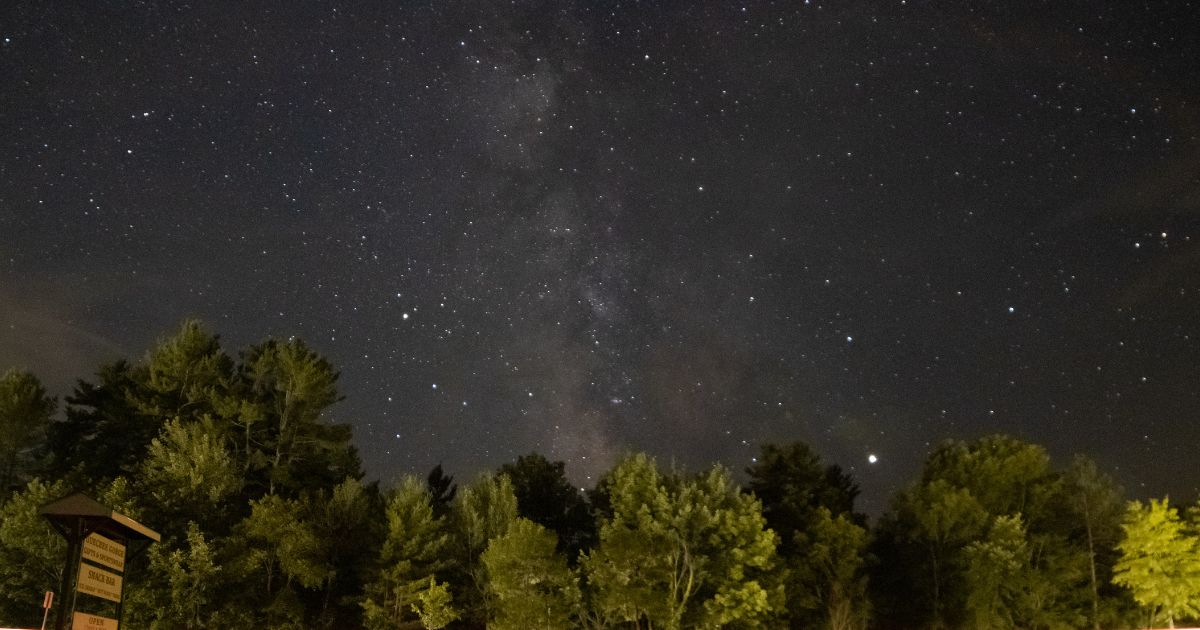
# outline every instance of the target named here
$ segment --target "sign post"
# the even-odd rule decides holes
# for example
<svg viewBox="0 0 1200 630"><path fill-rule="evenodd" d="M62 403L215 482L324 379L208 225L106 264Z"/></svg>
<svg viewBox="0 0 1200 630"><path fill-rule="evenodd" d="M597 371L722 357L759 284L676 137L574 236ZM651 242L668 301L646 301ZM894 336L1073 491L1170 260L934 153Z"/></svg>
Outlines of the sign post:
<svg viewBox="0 0 1200 630"><path fill-rule="evenodd" d="M118 630L122 619L124 586L126 579L126 550L132 544L146 544L160 541L159 534L132 519L109 508L82 494L74 494L42 506L39 511L66 540L68 551L60 591L63 595L56 620L55 630ZM47 593L45 604L47 617L53 600L53 593ZM80 594L84 595L82 608L93 612L80 612ZM116 618L103 616L112 613Z"/></svg>

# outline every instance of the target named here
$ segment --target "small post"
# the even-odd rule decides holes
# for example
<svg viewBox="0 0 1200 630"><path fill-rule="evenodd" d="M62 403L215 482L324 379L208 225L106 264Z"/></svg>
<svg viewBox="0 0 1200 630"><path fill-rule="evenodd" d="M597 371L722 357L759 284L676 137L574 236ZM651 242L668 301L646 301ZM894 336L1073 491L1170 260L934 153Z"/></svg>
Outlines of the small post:
<svg viewBox="0 0 1200 630"><path fill-rule="evenodd" d="M53 603L54 595L54 591L47 591L44 597L43 606L44 612L43 621L41 625L41 630L45 630L48 619L48 615Z"/></svg>

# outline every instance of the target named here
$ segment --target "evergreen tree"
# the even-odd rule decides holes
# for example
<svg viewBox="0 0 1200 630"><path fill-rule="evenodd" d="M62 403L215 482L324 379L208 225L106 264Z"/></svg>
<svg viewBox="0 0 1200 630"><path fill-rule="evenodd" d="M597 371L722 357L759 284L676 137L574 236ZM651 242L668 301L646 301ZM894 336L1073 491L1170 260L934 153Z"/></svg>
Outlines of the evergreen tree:
<svg viewBox="0 0 1200 630"><path fill-rule="evenodd" d="M866 519L853 513L853 503L858 493L858 485L836 465L824 466L817 455L803 442L784 445L765 444L756 463L746 470L750 478L747 489L760 499L768 526L780 536L779 552L782 577L789 585L788 610L789 625L793 628L809 628L838 619L839 627L864 621L866 616L865 594L858 591L866 584L863 575L840 584L829 571L837 567L852 567L851 572L861 572L866 549L858 549L858 558L825 556L813 557L813 551L830 552L837 541L849 543L855 540Z"/></svg>
<svg viewBox="0 0 1200 630"><path fill-rule="evenodd" d="M438 587L437 576L449 568L451 538L446 521L434 513L432 497L424 485L416 477L404 477L386 500L385 513L387 527L378 561L378 574L365 585L365 597L361 603L364 613L364 625L371 630L417 628L422 626L421 607L430 604L422 599L423 594ZM433 603L440 601L437 594L423 595ZM450 606L447 600L442 608Z"/></svg>
<svg viewBox="0 0 1200 630"><path fill-rule="evenodd" d="M324 423L323 412L340 399L336 387L338 374L328 362L296 338L285 343L271 339L253 347L245 354L243 371L248 381L257 409L251 416L264 418L256 424L260 430L246 438L247 460L261 462L265 473L264 483L268 494L284 491L294 495L303 485L332 486L348 476L360 478L356 457L348 456L349 426Z"/></svg>
<svg viewBox="0 0 1200 630"><path fill-rule="evenodd" d="M445 627L459 618L460 614L453 606L452 596L448 585L430 578L429 585L418 594L418 600L413 606L423 627L429 630L436 630Z"/></svg>
<svg viewBox="0 0 1200 630"><path fill-rule="evenodd" d="M217 336L207 331L198 320L185 320L176 334L161 340L147 355L142 363L134 367L133 378L140 386L131 393L131 401L140 413L154 418L176 418L197 419L214 411L214 401L230 388L234 373L233 361L222 349Z"/></svg>
<svg viewBox="0 0 1200 630"><path fill-rule="evenodd" d="M490 541L505 534L517 516L517 502L510 479L506 476L483 473L472 483L458 491L450 516L450 520L457 549L454 582L458 588L460 607L464 620L482 625L490 615L491 603L487 585L486 571L480 558Z"/></svg>
<svg viewBox="0 0 1200 630"><path fill-rule="evenodd" d="M50 479L70 478L74 485L136 472L148 443L161 431L162 425L170 418L160 418L140 413L131 399L140 385L133 376L133 367L124 360L99 367L95 383L79 380L71 396L64 398L67 405L64 420L50 424L46 474Z"/></svg>
<svg viewBox="0 0 1200 630"><path fill-rule="evenodd" d="M453 481L453 477L445 474L439 462L429 473L426 480L427 486L431 495L432 503L435 514L440 517L445 516L449 513L451 505L456 495L458 487Z"/></svg>
<svg viewBox="0 0 1200 630"><path fill-rule="evenodd" d="M29 479L36 465L35 458L38 450L42 448L56 404L35 376L27 372L11 370L0 376L0 505L6 500L11 492L23 486Z"/></svg>
<svg viewBox="0 0 1200 630"><path fill-rule="evenodd" d="M819 508L825 508L834 516L842 514L852 515L854 520L861 523L863 518L853 514L853 504L859 493L858 485L836 465L823 466L818 456L803 442L795 442L785 445L765 444L755 464L745 470L750 477L746 488L761 501L768 524L781 538L783 551L790 550L795 533L807 531Z"/></svg>
<svg viewBox="0 0 1200 630"><path fill-rule="evenodd" d="M361 586L374 556L373 550L378 548L382 540L382 511L374 484L366 485L355 479L347 478L340 484L328 490L321 488L305 493L303 501L310 526L320 544L319 555L321 564L330 568L322 589L317 625L324 627L352 624L360 614Z"/></svg>
<svg viewBox="0 0 1200 630"><path fill-rule="evenodd" d="M138 477L138 486L152 501L147 502L147 508L155 521L164 523L162 534L181 535L189 522L202 523L207 531L227 532L230 515L228 500L239 492L242 482L240 471L211 420L207 417L202 421L185 424L179 419L168 422L158 437L152 439Z"/></svg>
<svg viewBox="0 0 1200 630"><path fill-rule="evenodd" d="M580 491L566 479L564 462L551 462L539 453L521 456L513 463L503 465L498 472L511 478L520 515L555 532L560 550L567 554L568 561L573 561L579 551L589 545L595 535L594 519L586 502Z"/></svg>

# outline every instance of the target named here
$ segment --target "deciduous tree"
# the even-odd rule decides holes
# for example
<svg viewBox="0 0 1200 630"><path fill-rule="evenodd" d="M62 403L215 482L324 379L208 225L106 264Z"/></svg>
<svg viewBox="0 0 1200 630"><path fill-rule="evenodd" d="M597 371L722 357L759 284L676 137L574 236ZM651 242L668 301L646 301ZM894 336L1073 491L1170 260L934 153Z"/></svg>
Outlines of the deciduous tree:
<svg viewBox="0 0 1200 630"><path fill-rule="evenodd" d="M1110 612L1106 616L1101 609L1102 597L1110 587L1113 565L1116 561L1115 546L1121 534L1120 524L1123 513L1120 487L1107 475L1100 471L1094 461L1082 455L1076 455L1064 478L1064 492L1075 525L1086 547L1087 553L1091 610L1089 616L1093 630L1100 630L1103 617L1112 616Z"/></svg>
<svg viewBox="0 0 1200 630"><path fill-rule="evenodd" d="M802 618L811 627L818 625L835 630L853 630L864 627L869 617L870 605L867 596L867 582L866 569L868 535L866 529L857 524L848 513L833 515L827 507L818 507L808 530L795 533L797 555L783 560L786 565L789 608L812 610L816 614L803 617L792 616L793 627L799 627Z"/></svg>
<svg viewBox="0 0 1200 630"><path fill-rule="evenodd" d="M63 539L38 512L38 507L67 494L64 482L46 483L35 478L0 508L0 619L18 626L35 626L41 622L40 602L45 591L59 589L67 547Z"/></svg>
<svg viewBox="0 0 1200 630"><path fill-rule="evenodd" d="M739 491L731 482L727 471L718 467L696 477L663 476L649 457L639 454L625 459L610 473L610 497L614 515L600 526L600 544L583 559L595 614L612 622L646 623L658 628L713 627L728 624L763 625L782 611L781 592L771 590L768 576L775 560L776 537L766 526L758 500Z"/></svg>
<svg viewBox="0 0 1200 630"><path fill-rule="evenodd" d="M494 613L487 627L499 630L556 630L569 628L578 613L580 594L577 578L568 567L565 559L556 549L558 542L554 532L528 519L518 517L504 534L491 540L481 559L488 575L488 589L492 597Z"/></svg>
<svg viewBox="0 0 1200 630"><path fill-rule="evenodd" d="M1115 567L1113 582L1130 590L1137 602L1148 609L1152 618L1165 620L1172 629L1175 621L1200 615L1200 541L1180 518L1178 512L1164 500L1151 500L1147 505L1136 501L1129 504L1123 524L1124 537L1118 545L1121 556Z"/></svg>

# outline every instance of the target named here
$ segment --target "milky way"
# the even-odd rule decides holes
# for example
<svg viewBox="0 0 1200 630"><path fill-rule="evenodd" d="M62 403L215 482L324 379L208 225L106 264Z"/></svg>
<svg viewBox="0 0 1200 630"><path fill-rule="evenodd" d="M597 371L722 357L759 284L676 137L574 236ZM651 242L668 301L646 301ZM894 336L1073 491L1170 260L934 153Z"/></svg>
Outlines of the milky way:
<svg viewBox="0 0 1200 630"><path fill-rule="evenodd" d="M232 351L268 336L300 336L341 367L344 395L330 418L352 423L370 476L387 480L437 464L463 477L535 450L566 461L573 480L586 487L625 450L644 450L684 467L749 465L763 441L805 440L862 482L866 509L877 512L939 439L1006 432L1045 444L1055 456L1091 453L1135 494L1194 495L1200 293L1200 124L1196 12L1191 2L1043 4L1030 13L982 2L572 3L199 3L16 3L0 6L0 365L31 368L60 396L104 361L138 357L186 317L200 317Z"/></svg>

